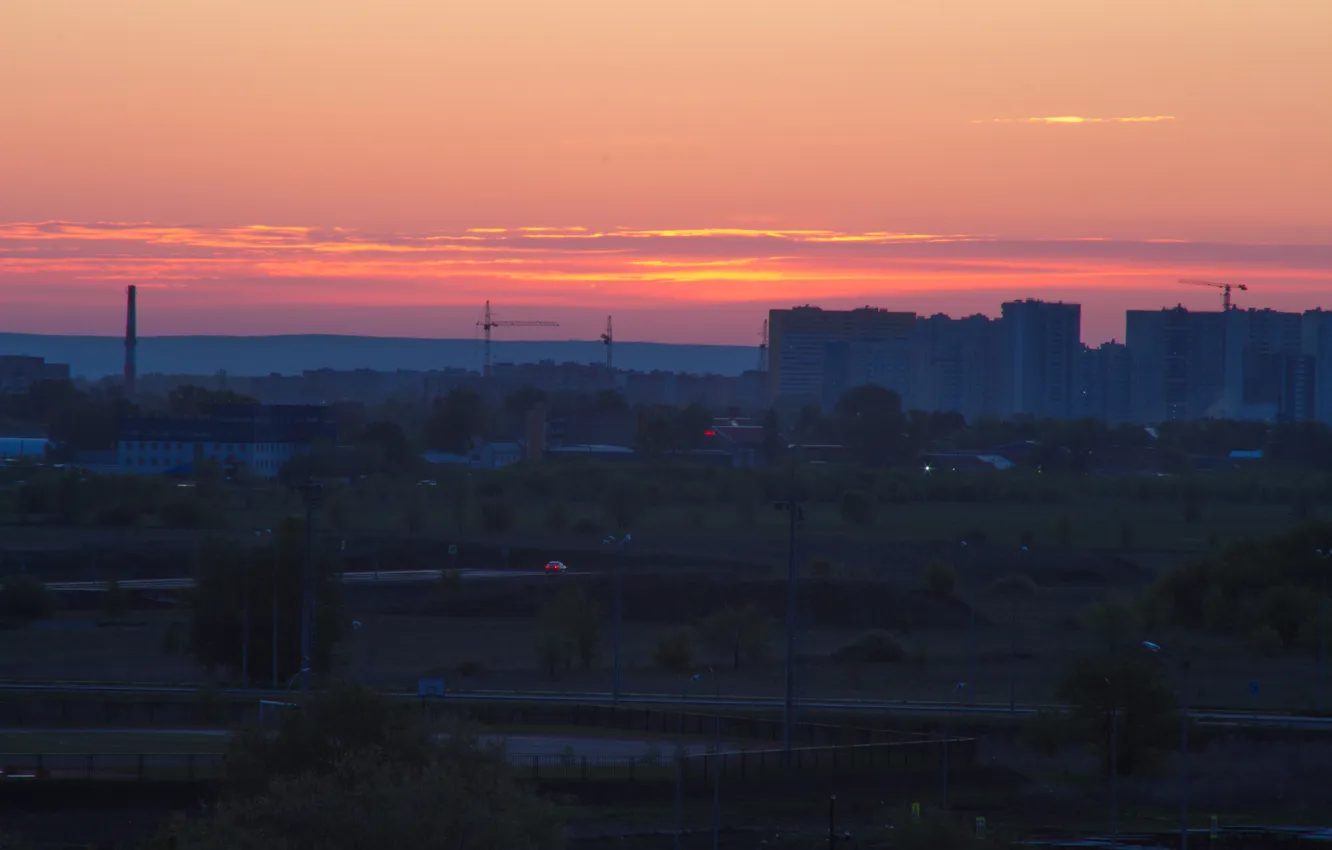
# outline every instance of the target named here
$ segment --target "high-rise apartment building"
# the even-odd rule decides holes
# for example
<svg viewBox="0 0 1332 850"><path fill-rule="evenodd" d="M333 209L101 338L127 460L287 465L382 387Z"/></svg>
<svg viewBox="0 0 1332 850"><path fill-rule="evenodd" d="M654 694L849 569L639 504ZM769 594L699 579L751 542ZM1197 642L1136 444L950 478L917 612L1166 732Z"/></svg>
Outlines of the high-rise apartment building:
<svg viewBox="0 0 1332 850"><path fill-rule="evenodd" d="M1265 309L1235 310L1225 312L1225 371L1222 415L1228 418L1270 420L1276 419L1283 409L1283 390L1288 369L1294 368L1302 374L1302 367L1291 365L1288 359L1303 354L1302 333L1304 324L1302 315Z"/></svg>
<svg viewBox="0 0 1332 850"><path fill-rule="evenodd" d="M917 318L913 335L913 375L908 406L924 410L958 412L970 421L982 415L1003 413L1008 399L1008 375L1003 321L980 315L954 319L942 314Z"/></svg>
<svg viewBox="0 0 1332 850"><path fill-rule="evenodd" d="M1084 348L1083 356L1084 374L1082 390L1082 406L1078 416L1102 420L1111 424L1133 421L1131 360L1127 346L1112 340L1095 348Z"/></svg>
<svg viewBox="0 0 1332 850"><path fill-rule="evenodd" d="M816 307L804 306L795 308L769 311L769 391L773 399L789 404L808 403L821 404L825 397L825 378L829 345L843 343L881 343L887 348L908 342L915 319L915 313L889 311L868 307L845 311L826 310Z"/></svg>
<svg viewBox="0 0 1332 850"><path fill-rule="evenodd" d="M1304 312L1302 319L1302 352L1306 357L1313 358L1314 380L1313 418L1332 425L1332 312L1320 309Z"/></svg>
<svg viewBox="0 0 1332 850"><path fill-rule="evenodd" d="M1007 350L1005 358L1009 364L1008 403L1002 413L1066 419L1078 416L1082 380L1082 349L1080 335L1081 305L1029 300L1003 303L1002 310Z"/></svg>
<svg viewBox="0 0 1332 850"><path fill-rule="evenodd" d="M1126 311L1126 344L1130 358L1133 421L1148 423L1218 416L1222 410L1226 359L1225 314L1220 312L1191 312L1181 306L1154 311Z"/></svg>

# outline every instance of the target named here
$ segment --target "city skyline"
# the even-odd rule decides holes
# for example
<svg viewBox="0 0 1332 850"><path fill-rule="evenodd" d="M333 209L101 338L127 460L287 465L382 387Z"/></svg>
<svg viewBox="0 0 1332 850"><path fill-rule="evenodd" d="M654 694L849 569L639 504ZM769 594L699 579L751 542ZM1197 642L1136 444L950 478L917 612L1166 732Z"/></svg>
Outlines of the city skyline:
<svg viewBox="0 0 1332 850"><path fill-rule="evenodd" d="M1028 297L1083 304L1085 342L1124 338L1124 310L1182 306L1197 310L1219 309L1219 292L1176 283L1180 276L1248 283L1236 305L1300 311L1322 305L1332 276L1332 246L1192 243L1178 240L1005 240L989 236L870 233L739 228L665 231L539 227L400 234L300 227L200 227L49 222L0 225L0 291L7 303L5 330L98 335L117 334L123 285L136 282L146 294L145 335L331 333L373 336L472 337L483 301L492 298L504 318L555 318L559 329L508 331L505 338L562 339L594 338L607 313L616 313L619 338L662 342L752 344L766 310L808 303L836 308L870 305L929 314L997 315L1000 302Z"/></svg>

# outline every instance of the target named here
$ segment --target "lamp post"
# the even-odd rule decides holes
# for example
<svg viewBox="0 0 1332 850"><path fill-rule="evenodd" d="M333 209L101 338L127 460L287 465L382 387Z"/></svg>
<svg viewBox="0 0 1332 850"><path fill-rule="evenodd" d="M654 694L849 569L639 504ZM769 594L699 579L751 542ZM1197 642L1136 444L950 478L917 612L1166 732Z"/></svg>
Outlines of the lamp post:
<svg viewBox="0 0 1332 850"><path fill-rule="evenodd" d="M797 581L796 552L798 523L804 519L803 509L796 497L796 478L794 458L791 468L790 495L786 500L774 503L775 509L788 512L788 548L786 618L785 680L783 721L783 747L785 760L789 768L792 759L794 734L795 694L794 672L796 616L797 612Z"/></svg>
<svg viewBox="0 0 1332 850"><path fill-rule="evenodd" d="M273 562L272 591L272 649L271 687L276 691L278 684L278 565L275 550ZM244 657L248 659L248 620L249 600L247 591L245 609L245 617L247 624L244 629L246 634L247 644ZM255 538L271 537L272 529L263 529L254 531Z"/></svg>
<svg viewBox="0 0 1332 850"><path fill-rule="evenodd" d="M1112 802L1112 850L1118 850L1119 820L1118 791L1118 717L1119 711L1117 691L1108 677L1104 679L1111 698L1110 762Z"/></svg>
<svg viewBox="0 0 1332 850"><path fill-rule="evenodd" d="M720 810L720 780L722 760L720 742L720 690L718 681L714 668L708 667L708 673L712 679L716 703L714 707L714 736L713 755L714 759L713 772L714 783L713 794L713 850L719 850ZM701 681L703 674L696 674L691 678L695 681Z"/></svg>
<svg viewBox="0 0 1332 850"><path fill-rule="evenodd" d="M1179 775L1180 797L1180 842L1181 850L1188 850L1189 831L1188 826L1189 783L1188 772L1188 737L1189 713L1187 705L1186 666L1182 660L1176 659L1159 644L1149 641L1143 641L1142 646L1151 653L1167 658L1171 658L1177 661L1179 671L1177 686L1179 694L1181 720L1180 735L1180 766Z"/></svg>
<svg viewBox="0 0 1332 850"><path fill-rule="evenodd" d="M958 682L950 689L948 697L948 710L945 722L945 733L943 743L943 804L946 809L949 802L949 746L951 735L952 712L954 705L954 698L958 691L965 690L968 686L966 682Z"/></svg>
<svg viewBox="0 0 1332 850"><path fill-rule="evenodd" d="M617 557L614 570L613 641L613 702L618 703L621 692L622 603L622 566L621 559ZM620 547L621 549L631 541L631 534L625 533L621 539L610 535L602 541L607 545Z"/></svg>
<svg viewBox="0 0 1332 850"><path fill-rule="evenodd" d="M1325 693L1326 689L1326 628L1327 586L1327 570L1332 564L1332 549L1320 549L1314 551L1324 565L1319 569L1321 585L1321 594L1319 598L1319 635L1318 658L1317 687L1317 706L1320 714L1326 713Z"/></svg>
<svg viewBox="0 0 1332 850"><path fill-rule="evenodd" d="M311 661L315 613L313 548L313 534L314 508L322 494L322 483L310 479L299 488L305 504L306 516L301 627L301 667L302 691L308 693L310 685Z"/></svg>

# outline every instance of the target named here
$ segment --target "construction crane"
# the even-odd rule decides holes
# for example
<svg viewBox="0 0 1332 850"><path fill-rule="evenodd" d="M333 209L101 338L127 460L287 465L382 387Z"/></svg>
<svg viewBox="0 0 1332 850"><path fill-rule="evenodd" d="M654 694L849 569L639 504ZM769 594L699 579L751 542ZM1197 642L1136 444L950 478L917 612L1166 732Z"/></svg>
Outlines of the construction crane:
<svg viewBox="0 0 1332 850"><path fill-rule="evenodd" d="M768 371L769 365L769 320L765 319L760 334L760 340L757 371L762 372Z"/></svg>
<svg viewBox="0 0 1332 850"><path fill-rule="evenodd" d="M1227 312L1233 309L1231 293L1233 288L1242 291L1247 291L1247 286L1244 284L1233 284L1191 279L1180 279L1177 283L1189 285L1205 286L1213 288L1218 288L1223 290L1223 311Z"/></svg>
<svg viewBox="0 0 1332 850"><path fill-rule="evenodd" d="M605 347L606 353L606 367L609 380L613 382L613 338L612 317L608 315L605 332L599 337Z"/></svg>
<svg viewBox="0 0 1332 850"><path fill-rule="evenodd" d="M488 299L485 304L484 319L476 324L484 330L484 369L483 374L485 378L490 378L492 373L491 334L493 328L498 327L558 327L559 323L550 321L499 321L492 319L491 304Z"/></svg>

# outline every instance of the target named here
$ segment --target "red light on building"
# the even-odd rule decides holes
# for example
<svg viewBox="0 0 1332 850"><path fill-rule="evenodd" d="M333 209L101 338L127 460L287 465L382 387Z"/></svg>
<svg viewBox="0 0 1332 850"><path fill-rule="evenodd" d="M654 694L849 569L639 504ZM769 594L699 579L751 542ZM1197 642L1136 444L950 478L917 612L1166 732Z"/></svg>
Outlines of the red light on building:
<svg viewBox="0 0 1332 850"><path fill-rule="evenodd" d="M716 436L717 431L713 430L707 430L704 432L704 436L710 436L708 437Z"/></svg>

